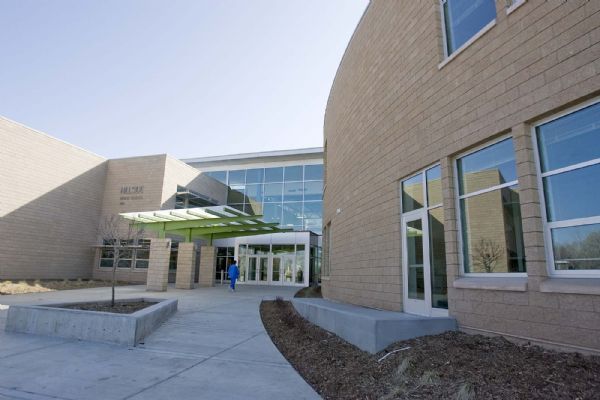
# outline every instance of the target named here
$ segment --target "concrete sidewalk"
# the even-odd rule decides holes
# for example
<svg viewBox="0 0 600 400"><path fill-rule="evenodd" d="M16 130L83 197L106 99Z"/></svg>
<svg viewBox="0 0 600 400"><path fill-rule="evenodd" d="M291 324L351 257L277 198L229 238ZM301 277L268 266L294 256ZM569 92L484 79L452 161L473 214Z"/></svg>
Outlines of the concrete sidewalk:
<svg viewBox="0 0 600 400"><path fill-rule="evenodd" d="M108 298L111 289L101 288L9 296L0 296L0 399L227 399L319 399L318 395L297 373L278 351L264 330L259 313L259 305L262 298L291 297L296 288L249 286L239 286L237 294L227 292L226 286L188 290L177 290L171 287L167 293L152 293L152 297L179 298L179 310L172 318L146 339L144 344L134 348L21 334L4 333L7 305L62 301L78 301ZM117 298L131 298L146 294L144 286L117 287Z"/></svg>

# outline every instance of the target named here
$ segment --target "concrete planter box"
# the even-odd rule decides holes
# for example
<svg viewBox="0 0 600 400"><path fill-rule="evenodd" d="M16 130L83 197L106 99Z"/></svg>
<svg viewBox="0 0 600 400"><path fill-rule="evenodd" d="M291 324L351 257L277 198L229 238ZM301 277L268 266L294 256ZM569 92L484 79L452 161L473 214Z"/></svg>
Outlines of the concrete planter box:
<svg viewBox="0 0 600 400"><path fill-rule="evenodd" d="M10 332L25 333L91 341L120 344L130 346L134 346L177 311L178 301L173 299L134 298L119 301L123 302L138 301L154 302L155 304L131 314L125 314L57 308L71 304L81 304L81 302L73 303L61 303L30 306L14 305L9 308L5 331Z"/></svg>

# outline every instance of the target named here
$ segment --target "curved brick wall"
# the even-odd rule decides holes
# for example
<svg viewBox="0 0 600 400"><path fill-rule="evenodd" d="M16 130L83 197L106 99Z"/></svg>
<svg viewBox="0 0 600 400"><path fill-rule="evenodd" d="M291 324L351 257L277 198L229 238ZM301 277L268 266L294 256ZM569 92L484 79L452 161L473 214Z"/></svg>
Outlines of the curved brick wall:
<svg viewBox="0 0 600 400"><path fill-rule="evenodd" d="M527 1L507 16L504 1L497 1L496 25L444 66L443 40L438 1L395 1L373 0L367 9L346 51L332 88L325 115L326 167L326 187L324 195L324 224L331 222L331 275L323 280L323 291L326 297L355 304L392 310L402 310L401 257L399 181L438 161L442 165L450 310L464 329L484 330L555 343L600 349L600 296L542 293L538 287L547 277L539 202L529 124L600 94L600 2L579 0L569 1ZM504 134L511 134L515 143L528 271L527 292L459 289L452 287L459 270L452 169L453 155Z"/></svg>

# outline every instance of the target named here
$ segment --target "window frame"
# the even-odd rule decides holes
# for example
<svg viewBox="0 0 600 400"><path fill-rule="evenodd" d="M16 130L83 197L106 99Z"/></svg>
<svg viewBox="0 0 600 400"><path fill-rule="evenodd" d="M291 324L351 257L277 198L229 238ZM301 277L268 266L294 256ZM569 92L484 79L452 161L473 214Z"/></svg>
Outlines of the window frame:
<svg viewBox="0 0 600 400"><path fill-rule="evenodd" d="M467 278L467 277L480 278L486 277L493 278L509 278L528 277L527 272L465 272L464 244L462 220L461 205L461 200L464 199L497 190L516 185L519 189L519 182L517 173L517 179L509 182L473 192L464 195L460 195L460 191L458 169L458 160L462 158L497 144L508 139L513 139L513 153L515 157L515 166L516 164L516 152L514 146L514 139L513 135L509 133L498 137L492 140L463 152L458 154L453 157L453 170L455 187L454 192L457 233L458 257L460 266L459 271L459 276ZM519 208L522 202L519 198Z"/></svg>
<svg viewBox="0 0 600 400"><path fill-rule="evenodd" d="M444 58L437 68L440 69L457 56L496 25L498 16L496 10L496 17L490 21L485 25L469 39L451 53L448 53L448 46L446 30L446 25L444 9L444 5L449 0L439 0L439 7L442 33L443 44L442 42Z"/></svg>
<svg viewBox="0 0 600 400"><path fill-rule="evenodd" d="M543 178L566 172L573 171L594 165L600 165L600 158L581 162L542 173L537 133L537 127L556 120L568 115L573 114L586 108L600 103L600 98L598 97L566 109L549 117L540 120L531 126L531 139L533 143L533 148L540 206L540 211L542 215L543 234L547 273L550 277L565 278L600 278L600 270L556 270L555 263L552 238L552 229L578 226L594 224L600 224L600 215L591 217L577 218L561 221L550 222L547 215L546 198L544 191Z"/></svg>

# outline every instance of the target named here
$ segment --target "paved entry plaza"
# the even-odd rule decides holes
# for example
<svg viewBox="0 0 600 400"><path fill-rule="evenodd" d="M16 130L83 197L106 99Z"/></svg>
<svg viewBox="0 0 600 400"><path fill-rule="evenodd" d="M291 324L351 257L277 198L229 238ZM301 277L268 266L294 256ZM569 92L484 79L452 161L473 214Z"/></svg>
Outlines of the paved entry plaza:
<svg viewBox="0 0 600 400"><path fill-rule="evenodd" d="M149 297L176 298L180 301L178 312L146 339L144 344L134 348L105 344L4 332L8 306L15 304L38 304L47 302L84 301L110 298L110 288L101 288L30 294L0 297L0 399L204 399L319 399L318 395L297 373L283 357L272 343L262 324L259 313L259 304L263 298L272 299L276 296L291 297L298 288L250 286L239 285L237 293L229 293L226 286L179 291L170 286L168 292L156 293L145 291L145 286L117 287L117 298Z"/></svg>

